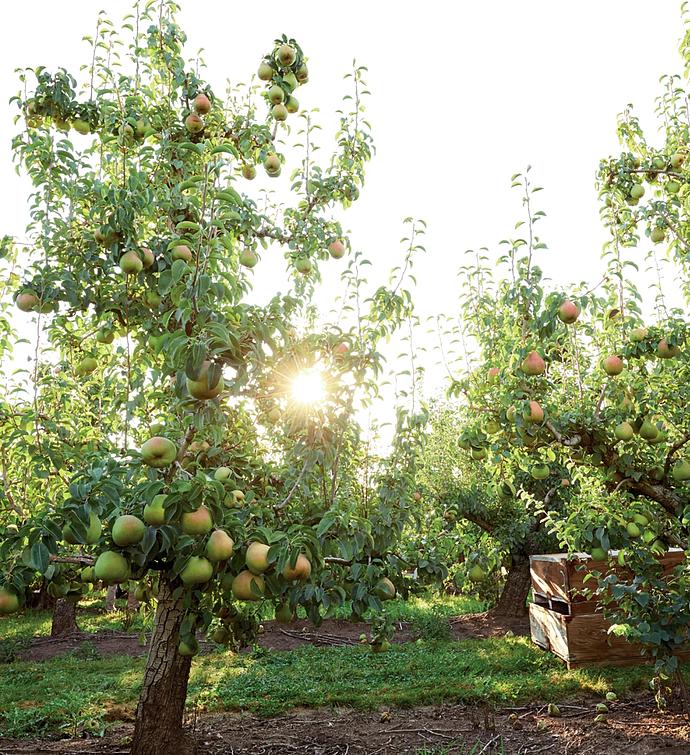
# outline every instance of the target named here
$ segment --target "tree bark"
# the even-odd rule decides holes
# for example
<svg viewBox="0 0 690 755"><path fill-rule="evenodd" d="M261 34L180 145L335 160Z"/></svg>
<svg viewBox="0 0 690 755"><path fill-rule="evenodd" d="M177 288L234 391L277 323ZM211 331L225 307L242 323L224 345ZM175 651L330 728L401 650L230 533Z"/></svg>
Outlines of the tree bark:
<svg viewBox="0 0 690 755"><path fill-rule="evenodd" d="M138 703L131 755L160 755L172 753L186 755L195 751L193 741L184 735L182 724L191 662L191 658L180 656L178 650L180 629L185 615L185 609L181 597L175 598L169 581L161 575L155 622L148 655L143 684Z"/></svg>
<svg viewBox="0 0 690 755"><path fill-rule="evenodd" d="M127 602L127 610L132 613L136 613L138 610L140 605L140 601L136 599L134 589L130 589L128 593Z"/></svg>
<svg viewBox="0 0 690 755"><path fill-rule="evenodd" d="M511 562L505 584L496 605L489 611L493 617L504 618L522 618L528 615L527 599L531 585L529 556L523 551L511 552Z"/></svg>
<svg viewBox="0 0 690 755"><path fill-rule="evenodd" d="M115 603L117 591L117 585L109 585L106 592L105 611L107 612L111 612L115 610Z"/></svg>
<svg viewBox="0 0 690 755"><path fill-rule="evenodd" d="M51 637L61 637L81 632L76 621L76 615L77 601L63 598L57 599L53 610L51 632Z"/></svg>

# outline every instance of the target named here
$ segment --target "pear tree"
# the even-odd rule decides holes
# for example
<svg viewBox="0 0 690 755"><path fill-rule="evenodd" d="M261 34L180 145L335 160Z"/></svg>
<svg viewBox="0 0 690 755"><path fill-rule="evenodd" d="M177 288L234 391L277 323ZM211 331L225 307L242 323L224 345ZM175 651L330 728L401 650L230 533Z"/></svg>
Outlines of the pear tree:
<svg viewBox="0 0 690 755"><path fill-rule="evenodd" d="M308 83L307 59L296 39L279 37L258 62L258 82L246 87L214 88L183 55L185 36L175 20L176 4L162 0L137 6L118 32L106 16L99 15L82 81L66 70L27 69L21 73L14 157L33 182L28 237L15 303L19 311L47 319L51 342L65 368L85 382L101 375L109 412L119 417L106 439L61 476L61 494L5 538L0 610L6 613L22 608L28 587L39 574L50 581L66 563L80 571L80 581L110 585L137 585L138 598L155 606L155 621L132 741L133 754L186 750L182 721L190 665L202 630L221 642L239 642L256 628L256 614L247 608L262 600L306 608L315 619L348 596L372 608L391 595L392 543L411 507L410 467L424 415L399 414L398 446L374 477L378 511L373 532L366 515L354 519L332 507L339 494L337 471L349 431L324 433L316 416L287 422L285 396L265 396L265 383L281 376L274 363L301 348L296 322L324 264L338 264L349 246L335 212L358 198L373 145L363 113L364 68L355 68L330 159L308 150L314 127L311 114L300 114L296 91ZM380 289L371 299L370 325L351 337L334 331L307 345L318 349L331 372L377 376L377 340L404 321L412 297L397 287ZM248 301L251 281L281 250L297 295L277 295L263 307ZM286 447L302 454L307 466L275 468L264 429L269 421L280 425ZM327 452L333 488L305 519L311 472ZM284 148L285 138L302 123L302 146L293 153ZM263 190L275 182L288 199L279 202ZM333 399L332 418L352 416Z"/></svg>

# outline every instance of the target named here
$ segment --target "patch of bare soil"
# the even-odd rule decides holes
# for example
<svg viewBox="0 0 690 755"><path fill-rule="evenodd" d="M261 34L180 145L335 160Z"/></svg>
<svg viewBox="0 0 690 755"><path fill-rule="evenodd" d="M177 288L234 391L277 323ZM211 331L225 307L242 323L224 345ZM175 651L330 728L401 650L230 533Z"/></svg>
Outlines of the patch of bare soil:
<svg viewBox="0 0 690 755"><path fill-rule="evenodd" d="M264 632L258 638L258 645L268 649L288 651L307 644L318 646L336 646L357 645L361 633L370 634L370 625L364 622L330 619L317 628L307 621L297 621L287 624L271 621L264 622ZM147 645L141 645L139 635L125 632L104 631L92 634L80 632L63 638L37 638L17 654L21 660L39 661L70 652L93 654L98 656L119 655L141 656L147 653ZM509 632L518 635L529 635L529 625L526 619L498 619L487 613L460 616L450 621L454 639L480 638L503 636ZM403 643L415 639L414 631L410 624L402 622L398 624L394 642ZM211 648L212 644L202 642L202 652Z"/></svg>
<svg viewBox="0 0 690 755"><path fill-rule="evenodd" d="M501 637L507 634L530 636L530 630L529 619L527 615L523 617L497 617L490 611L488 612L462 615L451 620L453 631L454 639L459 640L475 638Z"/></svg>
<svg viewBox="0 0 690 755"><path fill-rule="evenodd" d="M141 645L139 635L131 633L110 631L103 631L96 633L80 632L57 638L43 637L34 639L24 648L17 653L17 657L21 660L32 661L42 661L57 656L69 653L98 656L121 655L137 656L147 654L147 646Z"/></svg>
<svg viewBox="0 0 690 755"><path fill-rule="evenodd" d="M288 755L293 752L308 755L409 755L423 753L465 754L471 750L478 755L534 755L547 752L556 755L686 755L690 750L690 725L686 717L673 713L662 715L655 712L653 700L646 696L633 702L614 703L605 723L593 723L595 701L583 699L561 706L562 718L548 718L542 705L494 712L480 706L452 705L363 713L346 709L298 710L277 718L265 719L246 714L210 714L188 717L188 727L197 744L199 755ZM122 723L112 727L103 739L14 741L0 738L0 753L83 755L125 755L132 730L132 723Z"/></svg>

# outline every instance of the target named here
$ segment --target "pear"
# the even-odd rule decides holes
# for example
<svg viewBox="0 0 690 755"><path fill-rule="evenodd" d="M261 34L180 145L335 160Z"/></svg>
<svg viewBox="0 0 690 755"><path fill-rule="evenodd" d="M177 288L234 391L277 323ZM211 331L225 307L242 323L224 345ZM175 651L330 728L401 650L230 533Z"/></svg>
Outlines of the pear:
<svg viewBox="0 0 690 755"><path fill-rule="evenodd" d="M264 61L260 65L258 71L258 79L265 81L269 81L273 78L274 70L271 65Z"/></svg>
<svg viewBox="0 0 690 755"><path fill-rule="evenodd" d="M545 363L539 352L532 350L523 361L521 365L522 371L526 374L532 376L543 374L545 370Z"/></svg>
<svg viewBox="0 0 690 755"><path fill-rule="evenodd" d="M643 439L648 440L654 440L657 436L659 432L657 427L649 419L645 419L642 424L639 430L639 434Z"/></svg>
<svg viewBox="0 0 690 755"><path fill-rule="evenodd" d="M602 367L608 376L616 376L622 373L624 366L622 359L619 356L613 355L605 358L602 362Z"/></svg>
<svg viewBox="0 0 690 755"><path fill-rule="evenodd" d="M524 414L524 418L528 421L534 423L541 423L544 419L544 412L540 404L536 401L529 401L529 409Z"/></svg>
<svg viewBox="0 0 690 755"><path fill-rule="evenodd" d="M287 120L288 114L288 110L286 106L280 103L274 105L271 111L273 118L277 121L281 122Z"/></svg>
<svg viewBox="0 0 690 755"><path fill-rule="evenodd" d="M559 307L558 312L558 316L561 321L566 324L572 324L578 319L580 312L579 306L570 300L565 300Z"/></svg>
<svg viewBox="0 0 690 755"><path fill-rule="evenodd" d="M661 339L658 344L656 352L658 357L665 359L669 359L679 355L680 353L680 348L675 345L669 345L667 339Z"/></svg>
<svg viewBox="0 0 690 755"><path fill-rule="evenodd" d="M286 68L293 65L296 59L296 51L290 44L282 44L276 52L276 58L280 64L282 66Z"/></svg>
<svg viewBox="0 0 690 755"><path fill-rule="evenodd" d="M682 459L675 463L672 469L672 477L678 482L682 482L690 480L690 461L687 459Z"/></svg>
<svg viewBox="0 0 690 755"><path fill-rule="evenodd" d="M634 429L630 423L625 421L617 425L615 429L614 433L617 439L625 441L631 440L634 435Z"/></svg>
<svg viewBox="0 0 690 755"><path fill-rule="evenodd" d="M275 105L283 103L285 96L285 92L281 87L275 84L269 88L268 93L268 98L271 104Z"/></svg>

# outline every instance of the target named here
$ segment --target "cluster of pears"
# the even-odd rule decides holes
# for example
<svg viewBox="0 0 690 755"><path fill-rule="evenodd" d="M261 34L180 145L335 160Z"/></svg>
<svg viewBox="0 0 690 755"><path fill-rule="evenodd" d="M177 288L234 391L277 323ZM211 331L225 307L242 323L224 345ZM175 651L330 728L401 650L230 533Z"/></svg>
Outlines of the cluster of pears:
<svg viewBox="0 0 690 755"><path fill-rule="evenodd" d="M213 574L214 564L228 560L234 553L234 541L224 530L215 528L211 511L203 504L194 510L182 513L179 521L180 531L189 536L207 538L203 556L191 556L180 575L182 582L187 586L201 585L209 581ZM165 507L166 494L159 494L144 506L141 518L131 514L125 514L118 517L112 525L111 536L113 544L119 548L126 548L138 545L144 539L147 525L154 527L170 524ZM128 580L131 576L129 563L123 554L114 550L107 550L100 554L93 568L93 579L110 584L117 584ZM154 437L142 446L142 456L149 465L155 467L168 466L177 455L176 445L164 437ZM101 521L92 513L85 543L96 543L101 533ZM244 500L244 492L234 489L226 498L226 506L236 506ZM230 477L231 471L224 466L215 470L215 479L226 482ZM77 542L68 525L63 532L66 541L72 543Z"/></svg>
<svg viewBox="0 0 690 755"><path fill-rule="evenodd" d="M659 340L656 344L655 351L656 356L661 359L672 359L680 355L681 351L680 346L670 343L668 339L664 337ZM630 339L632 343L640 344L644 342L648 339L649 333L647 327L634 327L630 333Z"/></svg>
<svg viewBox="0 0 690 755"><path fill-rule="evenodd" d="M272 570L272 564L269 560L270 545L257 541L252 541L247 548L245 559L245 568L236 575L226 575L221 585L222 589L229 590L235 599L249 601L259 600L265 594L265 585L264 574ZM294 564L287 562L280 575L287 581L306 581L311 575L312 565L306 555L299 553Z"/></svg>
<svg viewBox="0 0 690 755"><path fill-rule="evenodd" d="M657 425L652 419L647 417L635 423L624 421L618 424L614 430L614 434L617 440L622 441L631 441L636 433L643 439L652 444L663 442L667 439L666 432Z"/></svg>
<svg viewBox="0 0 690 755"><path fill-rule="evenodd" d="M655 183L661 173L668 174L662 187L670 198L680 193L684 185L676 173L683 165L687 156L684 150L676 150L670 156L658 155L651 158L646 166L644 175L649 183ZM645 185L635 177L629 177L626 183L626 202L631 206L637 205L645 194ZM631 161L632 168L639 174L642 162L638 156L632 156Z"/></svg>
<svg viewBox="0 0 690 755"><path fill-rule="evenodd" d="M635 513L625 524L626 533L631 540L635 540L640 539L649 549L654 555L663 555L667 550L667 545L660 537L658 533L650 523L649 517L644 514L639 513ZM593 560L598 561L603 561L608 559L608 551L604 548L599 540L596 540L591 550L590 554ZM618 556L618 562L620 566L625 566L625 554L621 549Z"/></svg>
<svg viewBox="0 0 690 755"><path fill-rule="evenodd" d="M285 41L261 62L258 71L258 78L268 84L265 95L271 107L271 115L278 122L286 121L289 115L299 111L299 104L293 92L308 81L308 70L301 53L297 46ZM263 165L268 177L277 177L281 174L282 163L278 154L270 152L264 156ZM251 179L255 176L254 166L245 165L242 170L244 177Z"/></svg>
<svg viewBox="0 0 690 755"><path fill-rule="evenodd" d="M531 350L525 357L520 364L520 368L523 373L528 376L538 376L544 374L546 368L546 364L541 354L535 350ZM568 299L562 301L557 310L557 316L564 324L569 325L574 324L578 319L580 315L580 308L576 302ZM489 370L489 377L495 382L498 376L498 372L497 368L492 368L493 374Z"/></svg>
<svg viewBox="0 0 690 755"><path fill-rule="evenodd" d="M88 107L74 103L68 108L44 97L32 96L24 103L24 110L27 127L37 128L43 125L53 125L57 130L67 133L71 128L81 135L89 134L92 130L93 113L87 113Z"/></svg>
<svg viewBox="0 0 690 755"><path fill-rule="evenodd" d="M203 555L191 556L180 575L182 581L187 587L206 584L213 576L214 564L226 561L234 554L234 541L223 529L215 529L212 514L206 506L200 505L197 509L181 514L179 525L183 533L192 537L208 537ZM223 585L238 600L258 600L264 593L265 587L263 574L273 568L268 558L269 546L254 540L248 546L245 557L246 569L233 576L225 575ZM144 507L142 518L129 514L118 517L112 526L111 537L115 546L125 548L138 545L144 538L147 526L160 526L169 523L165 509L166 494L160 494ZM109 584L117 584L129 580L131 575L128 560L118 551L109 550L100 554L94 567L94 578ZM155 468L169 466L177 457L177 446L167 438L155 436L142 445L141 454L145 463ZM299 554L294 563L287 563L282 572L282 577L288 581L308 579L311 574L311 561L303 554ZM225 505L231 507L241 505L245 497L241 490L233 489L226 492ZM226 485L231 482L232 472L229 467L220 467L214 471L214 479ZM94 514L94 531L95 542L100 535L100 522Z"/></svg>
<svg viewBox="0 0 690 755"><path fill-rule="evenodd" d="M194 99L192 104L193 110L185 119L185 126L188 132L192 135L198 135L204 130L205 126L202 116L206 115L211 111L212 105L211 101L207 95L203 92L197 94Z"/></svg>
<svg viewBox="0 0 690 755"><path fill-rule="evenodd" d="M87 103L56 101L51 95L35 93L32 97L28 98L24 104L24 110L27 126L35 128L45 125L53 125L57 130L67 133L72 129L80 135L87 135L96 131L102 123L102 118L93 102ZM138 142L142 142L155 131L141 114L131 111L126 113L122 121L111 128L112 136L117 137L119 145L124 146Z"/></svg>
<svg viewBox="0 0 690 755"><path fill-rule="evenodd" d="M179 525L183 533L191 537L207 537L203 556L191 556L180 574L181 581L187 586L195 586L204 584L210 580L213 574L214 564L228 560L234 552L234 541L223 529L214 529L211 511L201 504L196 510L181 514ZM164 506L166 495L160 494L144 507L142 518L129 514L120 515L113 524L111 534L113 544L121 549L138 545L144 538L147 526L160 526L168 523L166 512ZM114 550L106 550L99 555L94 566L94 578L107 584L117 584L128 580L131 576L129 563L123 554Z"/></svg>
<svg viewBox="0 0 690 755"><path fill-rule="evenodd" d="M272 105L271 114L275 120L281 122L287 120L289 114L295 114L299 109L299 104L293 92L301 85L306 84L308 80L308 69L297 47L285 42L275 49L272 54L266 57L259 66L258 75L259 79L271 85L267 87L266 96L268 102Z"/></svg>
<svg viewBox="0 0 690 755"><path fill-rule="evenodd" d="M301 253L296 256L293 263L296 270L304 275L308 275L313 269L313 263L311 257L305 253ZM336 259L340 259L345 255L346 249L345 243L340 239L335 239L328 244L328 252L331 258Z"/></svg>

